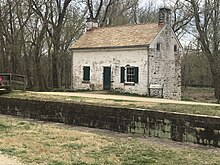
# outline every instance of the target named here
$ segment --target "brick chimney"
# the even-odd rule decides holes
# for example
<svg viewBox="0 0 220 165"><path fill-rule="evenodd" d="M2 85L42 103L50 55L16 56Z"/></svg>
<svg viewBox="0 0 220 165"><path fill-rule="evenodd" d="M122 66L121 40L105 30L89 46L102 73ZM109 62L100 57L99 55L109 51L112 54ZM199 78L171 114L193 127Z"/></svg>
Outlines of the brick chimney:
<svg viewBox="0 0 220 165"><path fill-rule="evenodd" d="M98 28L98 21L95 19L91 18L87 18L86 23L86 31L89 31L93 29L94 28Z"/></svg>
<svg viewBox="0 0 220 165"><path fill-rule="evenodd" d="M160 8L159 11L159 20L158 25L163 25L167 24L167 25L171 26L171 9L167 8Z"/></svg>

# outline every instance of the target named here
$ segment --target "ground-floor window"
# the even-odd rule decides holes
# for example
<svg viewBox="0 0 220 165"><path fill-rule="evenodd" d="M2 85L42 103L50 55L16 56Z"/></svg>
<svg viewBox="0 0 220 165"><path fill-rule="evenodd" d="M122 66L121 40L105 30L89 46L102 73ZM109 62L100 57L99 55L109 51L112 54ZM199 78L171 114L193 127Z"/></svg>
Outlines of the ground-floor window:
<svg viewBox="0 0 220 165"><path fill-rule="evenodd" d="M84 66L83 69L83 81L90 81L90 67L88 66Z"/></svg>
<svg viewBox="0 0 220 165"><path fill-rule="evenodd" d="M127 67L126 70L126 81L129 82L134 82L135 74L135 67Z"/></svg>
<svg viewBox="0 0 220 165"><path fill-rule="evenodd" d="M121 83L127 83L125 82L132 83L138 83L139 75L139 68L137 67L128 66L126 67L121 67Z"/></svg>

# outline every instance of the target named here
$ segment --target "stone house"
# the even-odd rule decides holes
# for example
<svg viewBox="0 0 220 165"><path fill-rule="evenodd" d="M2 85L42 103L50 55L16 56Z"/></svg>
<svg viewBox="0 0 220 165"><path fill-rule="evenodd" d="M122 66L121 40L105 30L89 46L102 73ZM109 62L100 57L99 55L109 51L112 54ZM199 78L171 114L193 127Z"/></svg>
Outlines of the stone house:
<svg viewBox="0 0 220 165"><path fill-rule="evenodd" d="M98 28L97 23L90 20L87 23L87 30L70 48L73 54L72 63L72 88L75 90L108 90L129 93L133 93L155 97L160 97L179 100L181 99L181 57L182 47L175 35L171 27L171 10L166 8L161 8L159 12L159 23L134 25L115 27L110 27Z"/></svg>

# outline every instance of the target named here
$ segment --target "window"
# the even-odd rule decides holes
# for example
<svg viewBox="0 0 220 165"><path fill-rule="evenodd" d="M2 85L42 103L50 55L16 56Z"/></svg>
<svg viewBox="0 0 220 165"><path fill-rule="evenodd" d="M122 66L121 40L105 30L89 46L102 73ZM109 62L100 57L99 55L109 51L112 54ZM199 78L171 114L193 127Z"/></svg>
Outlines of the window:
<svg viewBox="0 0 220 165"><path fill-rule="evenodd" d="M157 51L160 51L161 47L161 44L159 43L158 42L156 47Z"/></svg>
<svg viewBox="0 0 220 165"><path fill-rule="evenodd" d="M83 81L90 81L90 67L88 66L84 66L83 69Z"/></svg>
<svg viewBox="0 0 220 165"><path fill-rule="evenodd" d="M174 52L177 52L177 45L175 43L174 48Z"/></svg>
<svg viewBox="0 0 220 165"><path fill-rule="evenodd" d="M127 67L126 72L126 81L129 82L134 82L135 68L133 67Z"/></svg>
<svg viewBox="0 0 220 165"><path fill-rule="evenodd" d="M121 67L121 83L127 82L130 83L138 83L138 79L139 69L138 67L133 67L127 66L129 67Z"/></svg>

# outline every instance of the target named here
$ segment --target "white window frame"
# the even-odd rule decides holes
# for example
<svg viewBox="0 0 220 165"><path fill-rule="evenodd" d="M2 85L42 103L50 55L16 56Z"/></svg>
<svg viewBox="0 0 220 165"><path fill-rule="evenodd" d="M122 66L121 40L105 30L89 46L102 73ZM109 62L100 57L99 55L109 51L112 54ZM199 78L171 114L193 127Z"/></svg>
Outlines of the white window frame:
<svg viewBox="0 0 220 165"><path fill-rule="evenodd" d="M135 80L135 66L126 66L125 69L125 82L128 83L132 83L132 84L136 82L134 82ZM131 80L128 81L128 76L133 76L133 80L134 81L130 81L132 80L132 77ZM128 75L128 69L133 69L133 73L129 73Z"/></svg>

